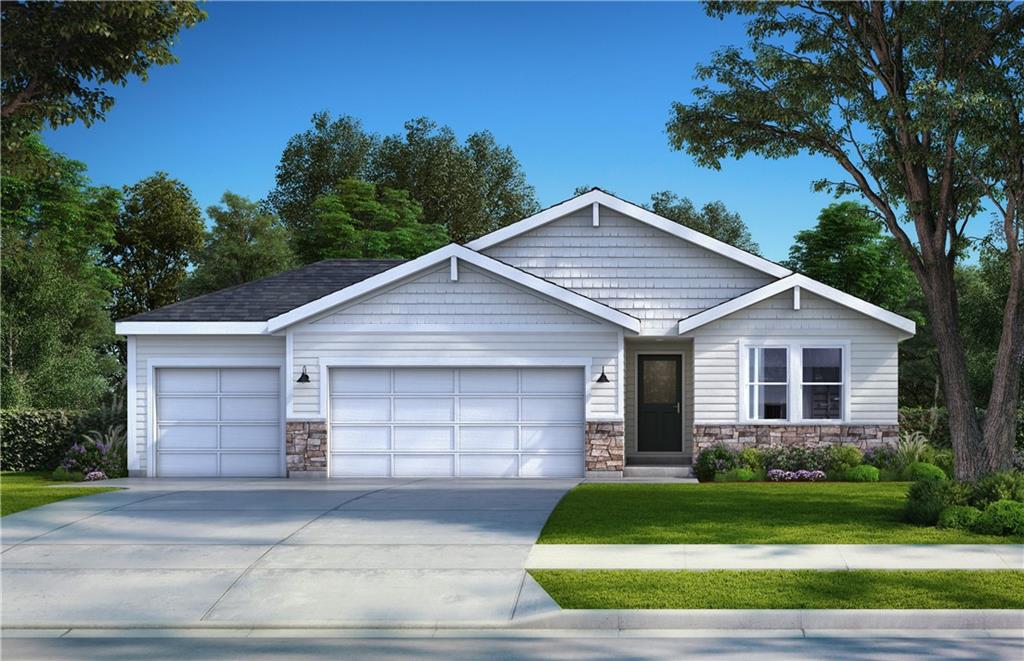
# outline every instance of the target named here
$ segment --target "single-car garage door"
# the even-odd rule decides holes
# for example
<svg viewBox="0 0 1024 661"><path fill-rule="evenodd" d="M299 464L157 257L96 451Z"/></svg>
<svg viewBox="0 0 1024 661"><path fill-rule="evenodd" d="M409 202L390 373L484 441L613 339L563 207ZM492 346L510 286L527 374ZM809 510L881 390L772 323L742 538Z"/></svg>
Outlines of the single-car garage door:
<svg viewBox="0 0 1024 661"><path fill-rule="evenodd" d="M280 374L278 368L158 368L156 374L156 475L166 477L220 477L279 476L283 475L280 385Z"/></svg>
<svg viewBox="0 0 1024 661"><path fill-rule="evenodd" d="M575 477L584 474L584 383L583 368L337 368L330 372L331 474L336 477L371 476L418 477L441 476L485 477Z"/></svg>

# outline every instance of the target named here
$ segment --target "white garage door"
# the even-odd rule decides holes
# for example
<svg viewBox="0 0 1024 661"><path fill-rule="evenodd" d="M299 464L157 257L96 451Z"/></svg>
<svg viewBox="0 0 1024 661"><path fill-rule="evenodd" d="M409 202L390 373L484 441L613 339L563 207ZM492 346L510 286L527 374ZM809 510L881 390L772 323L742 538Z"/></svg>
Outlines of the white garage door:
<svg viewBox="0 0 1024 661"><path fill-rule="evenodd" d="M280 390L280 377L278 368L239 368L223 369L201 368L161 368L156 370L156 474L165 477L206 477L279 476L283 474Z"/></svg>
<svg viewBox="0 0 1024 661"><path fill-rule="evenodd" d="M330 373L331 473L335 477L360 476L428 477L433 476L494 477L575 477L584 474L584 382L581 368L335 368Z"/></svg>

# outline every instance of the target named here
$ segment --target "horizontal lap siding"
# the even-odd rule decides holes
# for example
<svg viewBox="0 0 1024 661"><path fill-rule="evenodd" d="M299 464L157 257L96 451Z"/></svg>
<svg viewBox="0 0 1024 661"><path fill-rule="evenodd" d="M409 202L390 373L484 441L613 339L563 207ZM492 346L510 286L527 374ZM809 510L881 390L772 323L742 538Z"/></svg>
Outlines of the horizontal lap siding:
<svg viewBox="0 0 1024 661"><path fill-rule="evenodd" d="M805 291L801 294L801 310L793 310L793 295L791 291L778 295L694 331L695 423L700 424L735 424L738 420L738 340L742 338L827 338L850 341L850 423L896 423L898 402L898 331L867 316Z"/></svg>
<svg viewBox="0 0 1024 661"><path fill-rule="evenodd" d="M663 334L671 329L678 320L769 283L775 278L606 208L600 208L600 227L592 226L592 211L588 208L542 226L484 250L490 256L641 319L644 323L644 333Z"/></svg>
<svg viewBox="0 0 1024 661"><path fill-rule="evenodd" d="M135 408L135 442L140 462L139 469L146 469L148 465L146 442L146 431L150 422L147 418L147 397L149 360L155 358L196 359L256 359L260 360L277 359L284 363L285 353L285 337L255 336L136 336L136 393L131 403Z"/></svg>

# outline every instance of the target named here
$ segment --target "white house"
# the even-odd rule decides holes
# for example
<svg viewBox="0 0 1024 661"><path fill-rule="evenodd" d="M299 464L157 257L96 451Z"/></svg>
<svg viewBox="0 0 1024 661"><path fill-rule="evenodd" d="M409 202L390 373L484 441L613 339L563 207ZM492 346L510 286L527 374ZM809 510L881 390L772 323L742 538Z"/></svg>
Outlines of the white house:
<svg viewBox="0 0 1024 661"><path fill-rule="evenodd" d="M914 335L914 322L656 215L596 189L462 246L452 244L411 261L329 260L120 320L116 331L128 338L129 468L134 476L481 476L526 477L620 475L633 466L689 464L696 450L709 444L854 443L864 447L893 441L897 430L898 343Z"/></svg>

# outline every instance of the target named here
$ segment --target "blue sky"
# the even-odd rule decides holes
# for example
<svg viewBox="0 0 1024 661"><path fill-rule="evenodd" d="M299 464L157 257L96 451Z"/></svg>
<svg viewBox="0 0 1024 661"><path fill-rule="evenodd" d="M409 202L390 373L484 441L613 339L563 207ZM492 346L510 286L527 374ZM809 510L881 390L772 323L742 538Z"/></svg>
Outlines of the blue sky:
<svg viewBox="0 0 1024 661"><path fill-rule="evenodd" d="M136 81L114 91L117 102L105 121L88 128L77 125L46 133L46 141L55 149L86 163L94 183L121 186L162 170L187 183L204 209L229 190L258 200L274 186L274 170L288 137L307 128L311 114L321 109L357 116L371 132L396 133L407 119L423 115L450 126L461 136L486 128L516 152L543 206L568 198L577 185L596 185L641 203L654 191L669 189L700 204L718 199L742 215L768 258L784 259L796 231L812 226L818 213L832 198L810 190L810 181L837 169L825 160L802 157L778 162L747 158L716 171L698 168L688 155L670 150L664 128L673 100L688 100L695 66L722 45L743 43L742 24L709 19L697 4L451 4L209 3L207 21L181 35L175 48L180 64L153 69L146 84Z"/></svg>

